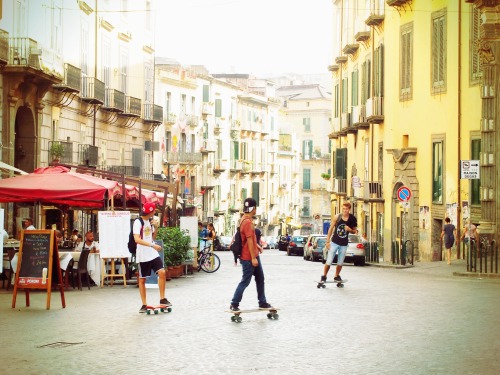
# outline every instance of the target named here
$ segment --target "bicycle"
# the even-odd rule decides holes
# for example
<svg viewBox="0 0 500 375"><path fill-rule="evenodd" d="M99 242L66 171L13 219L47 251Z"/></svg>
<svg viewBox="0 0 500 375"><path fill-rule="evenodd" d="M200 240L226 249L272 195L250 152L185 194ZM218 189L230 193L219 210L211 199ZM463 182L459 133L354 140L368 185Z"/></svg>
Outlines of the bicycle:
<svg viewBox="0 0 500 375"><path fill-rule="evenodd" d="M197 271L202 270L207 273L211 273L215 272L219 269L220 265L220 258L215 254L211 250L211 246L205 246L198 254L197 260L198 266ZM203 240L206 244L207 240Z"/></svg>

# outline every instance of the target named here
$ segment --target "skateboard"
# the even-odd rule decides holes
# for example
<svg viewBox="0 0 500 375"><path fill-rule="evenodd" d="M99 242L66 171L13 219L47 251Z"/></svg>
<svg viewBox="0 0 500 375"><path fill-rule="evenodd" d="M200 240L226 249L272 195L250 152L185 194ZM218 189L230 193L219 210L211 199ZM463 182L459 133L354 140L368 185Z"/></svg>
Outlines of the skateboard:
<svg viewBox="0 0 500 375"><path fill-rule="evenodd" d="M248 313L263 312L267 312L267 318L269 319L273 319L278 320L279 316L277 312L278 308L274 308L256 309L252 309L236 311L226 310L226 312L234 314L231 317L231 321L237 323L241 323L242 321L242 317L240 317L240 314Z"/></svg>
<svg viewBox="0 0 500 375"><path fill-rule="evenodd" d="M147 315L155 314L155 315L160 313L158 312L167 313L168 313L172 311L172 307L171 306L163 305L149 305L145 308L147 308L147 312L146 310Z"/></svg>
<svg viewBox="0 0 500 375"><path fill-rule="evenodd" d="M321 281L315 281L317 284L317 288L326 288L326 286L325 284L329 283L333 283L337 284L337 287L342 288L344 287L344 283L345 283L349 280L345 280L339 281L331 280L329 281L325 281L327 282Z"/></svg>

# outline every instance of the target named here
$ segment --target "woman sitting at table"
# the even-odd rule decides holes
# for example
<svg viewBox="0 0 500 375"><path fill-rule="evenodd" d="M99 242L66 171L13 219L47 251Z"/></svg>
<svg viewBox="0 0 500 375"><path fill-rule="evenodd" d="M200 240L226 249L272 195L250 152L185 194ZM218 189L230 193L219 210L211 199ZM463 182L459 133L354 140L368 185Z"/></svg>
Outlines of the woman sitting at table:
<svg viewBox="0 0 500 375"><path fill-rule="evenodd" d="M81 242L78 246L76 250L79 251L89 249L91 253L96 252L98 252L98 242L94 241L94 235L92 231L88 231L85 235L85 241Z"/></svg>
<svg viewBox="0 0 500 375"><path fill-rule="evenodd" d="M56 241L59 248L63 247L64 241L63 235L61 231L60 230L56 230L55 234L56 238Z"/></svg>

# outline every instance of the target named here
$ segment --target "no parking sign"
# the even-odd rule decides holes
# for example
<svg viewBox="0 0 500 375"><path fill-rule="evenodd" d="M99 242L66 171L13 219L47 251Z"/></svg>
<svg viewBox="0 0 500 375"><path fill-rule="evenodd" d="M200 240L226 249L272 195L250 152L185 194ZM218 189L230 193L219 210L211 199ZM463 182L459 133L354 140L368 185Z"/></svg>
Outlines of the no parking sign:
<svg viewBox="0 0 500 375"><path fill-rule="evenodd" d="M412 195L411 189L405 186L401 186L397 191L397 197L400 202L408 202L410 199Z"/></svg>

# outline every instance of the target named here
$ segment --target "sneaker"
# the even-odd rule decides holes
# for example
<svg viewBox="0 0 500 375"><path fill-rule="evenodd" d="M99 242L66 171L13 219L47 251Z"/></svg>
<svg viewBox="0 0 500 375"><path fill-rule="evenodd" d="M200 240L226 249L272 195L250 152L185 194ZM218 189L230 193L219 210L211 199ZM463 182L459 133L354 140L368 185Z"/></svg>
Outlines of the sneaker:
<svg viewBox="0 0 500 375"><path fill-rule="evenodd" d="M147 311L147 305L142 305L139 311L139 313L146 313Z"/></svg>
<svg viewBox="0 0 500 375"><path fill-rule="evenodd" d="M231 304L229 308L231 311L240 311L239 307L236 305Z"/></svg>
<svg viewBox="0 0 500 375"><path fill-rule="evenodd" d="M323 282L326 282L327 278L326 276L321 276L321 280L319 281Z"/></svg>
<svg viewBox="0 0 500 375"><path fill-rule="evenodd" d="M166 298L164 298L160 300L160 305L172 306L172 302L171 304Z"/></svg>
<svg viewBox="0 0 500 375"><path fill-rule="evenodd" d="M272 305L266 302L266 303L259 304L259 309L269 309L273 307Z"/></svg>
<svg viewBox="0 0 500 375"><path fill-rule="evenodd" d="M342 280L343 279L339 276L341 275L334 277L334 281L336 281L341 282Z"/></svg>

